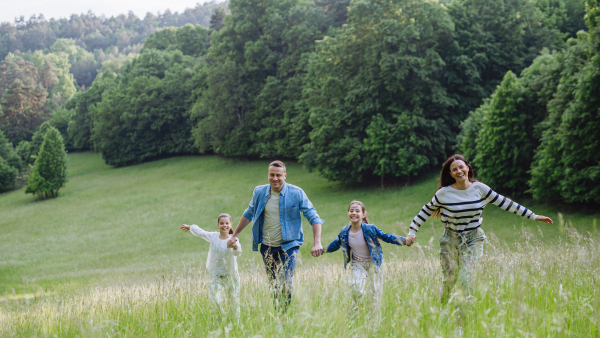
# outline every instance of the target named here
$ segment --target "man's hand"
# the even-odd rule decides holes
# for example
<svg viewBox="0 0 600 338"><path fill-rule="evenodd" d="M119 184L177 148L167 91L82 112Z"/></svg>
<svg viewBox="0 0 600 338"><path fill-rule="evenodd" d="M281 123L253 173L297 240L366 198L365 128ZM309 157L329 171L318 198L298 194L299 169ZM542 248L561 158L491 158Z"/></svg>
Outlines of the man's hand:
<svg viewBox="0 0 600 338"><path fill-rule="evenodd" d="M182 224L180 227L181 230L185 232L189 231L190 230L190 226L188 225Z"/></svg>
<svg viewBox="0 0 600 338"><path fill-rule="evenodd" d="M321 223L314 223L312 226L313 230L314 242L313 248L311 250L311 255L314 257L318 257L323 254L323 248L321 244Z"/></svg>
<svg viewBox="0 0 600 338"><path fill-rule="evenodd" d="M323 254L323 248L320 242L315 242L315 243L311 250L311 255L314 257L318 257Z"/></svg>
<svg viewBox="0 0 600 338"><path fill-rule="evenodd" d="M238 241L238 238L236 236L232 236L228 239L227 243L227 247L229 248L233 248L236 249L237 247L237 244L234 244ZM236 248L232 247L235 245L236 247Z"/></svg>
<svg viewBox="0 0 600 338"><path fill-rule="evenodd" d="M411 246L414 242L416 238L416 236L408 235L406 238L406 244L407 246Z"/></svg>

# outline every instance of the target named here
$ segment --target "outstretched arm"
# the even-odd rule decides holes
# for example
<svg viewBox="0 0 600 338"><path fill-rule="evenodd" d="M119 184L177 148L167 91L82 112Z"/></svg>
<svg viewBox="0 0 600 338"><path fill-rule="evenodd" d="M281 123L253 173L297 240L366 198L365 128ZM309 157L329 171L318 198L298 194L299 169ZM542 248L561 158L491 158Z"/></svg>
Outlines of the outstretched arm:
<svg viewBox="0 0 600 338"><path fill-rule="evenodd" d="M230 247L239 239L237 237L251 221L252 220L250 220L244 216L242 216L234 232L227 242L229 248Z"/></svg>
<svg viewBox="0 0 600 338"><path fill-rule="evenodd" d="M524 217L537 221L544 221L542 222L553 224L553 220L545 216L537 215L530 210L523 206L513 201L508 198L501 195L490 188L484 199L489 203L493 204L505 210Z"/></svg>
<svg viewBox="0 0 600 338"><path fill-rule="evenodd" d="M208 236L208 232L200 228L196 225L195 224L191 225L186 225L184 224L180 226L180 229L185 232L189 231L194 235L198 237L200 237L209 242L210 242L210 238Z"/></svg>
<svg viewBox="0 0 600 338"><path fill-rule="evenodd" d="M325 253L329 253L334 252L340 249L341 245L341 241L340 241L339 237L338 237L330 243L330 244L323 248L323 252Z"/></svg>
<svg viewBox="0 0 600 338"><path fill-rule="evenodd" d="M406 237L399 236L394 234L384 233L381 229L377 228L377 234L378 238L379 238L385 242L392 244L395 244L401 246L406 245Z"/></svg>
<svg viewBox="0 0 600 338"><path fill-rule="evenodd" d="M431 201L422 207L421 211L417 214L411 223L408 235L406 237L406 245L411 246L416 238L416 233L420 227L434 212L440 208L440 204L435 194Z"/></svg>

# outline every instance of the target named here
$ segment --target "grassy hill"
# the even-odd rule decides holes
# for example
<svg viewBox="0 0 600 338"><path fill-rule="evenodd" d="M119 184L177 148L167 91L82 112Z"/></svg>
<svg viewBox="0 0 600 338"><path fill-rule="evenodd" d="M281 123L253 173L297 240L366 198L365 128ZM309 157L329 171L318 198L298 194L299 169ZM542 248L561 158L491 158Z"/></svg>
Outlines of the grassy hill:
<svg viewBox="0 0 600 338"><path fill-rule="evenodd" d="M99 154L89 153L69 154L70 180L57 199L38 201L21 190L0 195L0 293L23 293L40 288L53 289L65 284L98 285L109 284L116 279L151 278L186 264L203 267L208 245L200 239L179 230L180 223L197 224L206 229L216 231L216 216L223 212L230 213L237 221L247 206L254 186L267 183L267 161L242 162L214 156L173 158L122 168L113 168L104 164ZM288 163L288 182L303 188L325 221L323 228L323 243L328 243L335 238L341 226L347 224L346 210L351 199L359 199L366 204L371 221L387 232L405 235L412 218L434 193L435 172L410 186L384 190L374 187L358 187L329 182L295 163ZM515 241L515 227L537 233L539 227L543 232L542 241L557 241L561 234L559 224L549 225L524 219L489 205L484 214L484 230L509 243ZM565 213L563 217L579 231L593 231L596 214ZM426 245L436 241L442 231L441 222L430 222L419 232L418 243ZM254 265L261 257L251 251L251 233L248 228L240 238L245 251L240 263ZM387 258L409 260L418 250L386 245L384 251ZM304 221L305 244L302 248L302 264L310 264L316 260L309 255L312 239L311 227ZM547 215L558 221L558 208L518 200L537 213ZM325 255L324 260L341 261L341 254Z"/></svg>

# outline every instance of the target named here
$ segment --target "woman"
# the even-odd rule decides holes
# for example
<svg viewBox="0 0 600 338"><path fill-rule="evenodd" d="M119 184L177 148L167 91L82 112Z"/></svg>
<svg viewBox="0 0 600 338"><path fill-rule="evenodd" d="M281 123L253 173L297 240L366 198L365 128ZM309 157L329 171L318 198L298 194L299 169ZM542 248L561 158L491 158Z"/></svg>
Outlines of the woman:
<svg viewBox="0 0 600 338"><path fill-rule="evenodd" d="M411 223L409 232L406 239L406 246L413 245L419 227L431 216L440 217L445 227L444 234L439 238L440 248L440 256L443 275L441 303L446 303L458 276L462 285L467 293L473 267L483 253L483 243L486 237L483 231L480 227L482 222L481 214L485 206L489 203L495 204L505 210L533 220L554 223L551 219L544 216L536 215L528 209L499 194L486 185L473 179L474 173L472 168L462 155L454 155L446 160L440 175L440 186L431 201L425 205Z"/></svg>

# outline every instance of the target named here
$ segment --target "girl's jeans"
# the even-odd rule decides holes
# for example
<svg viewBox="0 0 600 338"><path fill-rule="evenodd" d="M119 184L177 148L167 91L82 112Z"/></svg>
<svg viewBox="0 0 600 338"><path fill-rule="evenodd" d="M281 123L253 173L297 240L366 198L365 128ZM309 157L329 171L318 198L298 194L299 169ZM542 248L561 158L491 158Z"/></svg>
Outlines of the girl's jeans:
<svg viewBox="0 0 600 338"><path fill-rule="evenodd" d="M217 308L222 315L224 315L226 311L224 309L225 303L230 300L234 308L237 320L239 320L240 316L240 281L239 274L231 274L229 275L211 275L209 289L209 298Z"/></svg>
<svg viewBox="0 0 600 338"><path fill-rule="evenodd" d="M381 318L381 309L383 286L383 280L381 270L373 261L362 261L352 260L349 278L348 282L352 292L353 306L355 309L363 300L364 296L367 292L367 287L371 298L372 313L374 317L377 326Z"/></svg>
<svg viewBox="0 0 600 338"><path fill-rule="evenodd" d="M463 293L467 296L471 294L472 283L475 281L475 269L477 264L483 253L483 244L486 237L481 227L473 230L459 234L450 230L446 229L439 240L440 248L440 258L443 275L441 298L442 304L446 303L450 297L453 288L456 283L458 276Z"/></svg>

